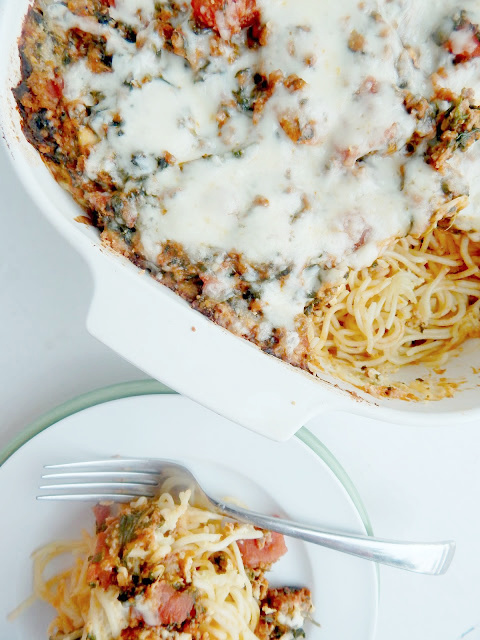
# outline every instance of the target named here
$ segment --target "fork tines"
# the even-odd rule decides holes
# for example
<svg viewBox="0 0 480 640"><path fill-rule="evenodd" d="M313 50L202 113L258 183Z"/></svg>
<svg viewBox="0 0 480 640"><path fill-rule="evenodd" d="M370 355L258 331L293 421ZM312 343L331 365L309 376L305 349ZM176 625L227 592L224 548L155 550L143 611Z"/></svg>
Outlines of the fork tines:
<svg viewBox="0 0 480 640"><path fill-rule="evenodd" d="M55 472L44 473L41 478L49 483L40 486L41 491L48 491L37 496L37 500L91 501L95 502L104 501L128 502L141 496L154 497L159 479L159 470L145 460L110 459L87 462L72 463L56 465L45 465L44 470L55 470Z"/></svg>

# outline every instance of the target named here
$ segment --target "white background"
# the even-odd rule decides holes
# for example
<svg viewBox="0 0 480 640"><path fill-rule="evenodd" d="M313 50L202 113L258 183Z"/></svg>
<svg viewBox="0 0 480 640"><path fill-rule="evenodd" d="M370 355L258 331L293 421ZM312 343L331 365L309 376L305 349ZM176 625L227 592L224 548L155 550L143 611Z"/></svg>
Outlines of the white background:
<svg viewBox="0 0 480 640"><path fill-rule="evenodd" d="M479 640L480 631L480 424L442 428L414 428L388 425L338 413L317 418L308 425L339 459L359 490L378 536L428 540L455 539L458 545L455 560L447 575L433 578L382 568L380 613L377 640ZM1 222L0 293L0 450L31 421L53 407L81 393L118 382L146 378L144 374L88 335L85 328L85 319L92 290L92 279L84 263L48 223L23 190L10 165L4 148L0 146L0 218Z"/></svg>

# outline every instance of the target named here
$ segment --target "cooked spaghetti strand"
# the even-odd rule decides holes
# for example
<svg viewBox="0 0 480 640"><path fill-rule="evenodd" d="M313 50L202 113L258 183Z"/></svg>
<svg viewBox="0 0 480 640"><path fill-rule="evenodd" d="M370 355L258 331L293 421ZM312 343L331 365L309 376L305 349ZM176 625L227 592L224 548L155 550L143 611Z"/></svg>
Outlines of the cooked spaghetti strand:
<svg viewBox="0 0 480 640"><path fill-rule="evenodd" d="M314 310L309 333L311 350L310 365L313 370L320 369L327 370L360 387L370 384L371 370L377 368L373 375L378 380L378 374L388 375L397 368L408 364L427 363L433 366L443 365L449 356L457 352L462 342L468 337L480 337L480 318L478 312L480 297L480 246L463 233L435 229L421 239L410 237L399 240L371 268L350 272L346 284L331 298L328 309L322 303Z"/></svg>

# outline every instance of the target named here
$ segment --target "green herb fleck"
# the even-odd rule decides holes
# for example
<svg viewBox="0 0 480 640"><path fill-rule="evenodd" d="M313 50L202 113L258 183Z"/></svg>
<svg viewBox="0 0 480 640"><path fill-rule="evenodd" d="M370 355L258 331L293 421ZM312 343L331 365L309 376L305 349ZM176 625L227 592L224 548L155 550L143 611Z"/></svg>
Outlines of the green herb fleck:
<svg viewBox="0 0 480 640"><path fill-rule="evenodd" d="M136 536L136 530L138 526L140 521L144 515L146 511L139 511L128 514L122 515L119 525L120 543L122 547L133 540Z"/></svg>
<svg viewBox="0 0 480 640"><path fill-rule="evenodd" d="M91 562L94 563L99 563L102 561L103 557L103 552L100 552L91 557Z"/></svg>
<svg viewBox="0 0 480 640"><path fill-rule="evenodd" d="M478 139L477 134L480 134L480 128L473 128L469 131L466 131L459 134L456 139L456 145L462 149L462 151L466 149L469 143L472 136L474 136L474 140Z"/></svg>
<svg viewBox="0 0 480 640"><path fill-rule="evenodd" d="M253 111L253 101L252 96L247 93L246 89L242 88L232 92L239 107L244 111Z"/></svg>

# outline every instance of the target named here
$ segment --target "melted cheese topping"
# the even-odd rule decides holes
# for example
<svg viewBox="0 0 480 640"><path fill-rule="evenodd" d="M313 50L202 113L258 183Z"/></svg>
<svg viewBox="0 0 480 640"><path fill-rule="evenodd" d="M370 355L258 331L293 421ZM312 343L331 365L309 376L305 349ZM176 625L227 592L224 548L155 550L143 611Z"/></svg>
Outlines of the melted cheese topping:
<svg viewBox="0 0 480 640"><path fill-rule="evenodd" d="M474 193L469 207L458 217L460 228L480 230L480 192L475 181L478 151L474 146L454 159L443 175L426 163L421 152L406 156L405 146L419 123L404 107L404 90L429 99L433 93L431 74L442 66L446 71L440 82L458 92L465 86L479 89L480 57L456 66L446 48L436 44L432 35L458 7L454 0L435 3L412 0L347 0L318 4L318 0L256 0L268 33L266 45L249 49L242 34L220 44L216 55L209 54L211 31L194 29L189 4L182 5L176 20L187 60L163 48L164 42L152 24L157 5L172 6L164 0L117 0L109 15L137 30L137 44L125 40L113 27L73 15L61 2L51 2L45 15L61 30L77 27L106 38L106 52L112 56L112 73L92 73L83 60L69 66L65 73L65 95L70 101L91 106L88 123L98 137L87 160L86 175L93 181L104 171L130 196L132 214L146 258L155 264L164 241L179 242L193 261L201 261L213 279L206 292L216 301L228 300L233 294L223 260L231 252L239 253L251 268L252 285L262 303L264 330L279 326L294 330L296 317L323 283L340 279L348 268L360 269L371 264L392 238L425 231L437 210L446 202L444 180L454 182L456 194ZM267 77L281 69L284 78L299 76L304 82L295 90L279 81L259 116L244 108L249 96L239 80L246 69ZM476 17L475 1L465 0L461 6ZM259 279L255 268L267 266L271 277ZM299 129L297 140L288 135L288 126ZM222 111L229 115L221 127L218 117ZM110 126L115 115L119 126ZM167 166L162 159L174 157Z"/></svg>

